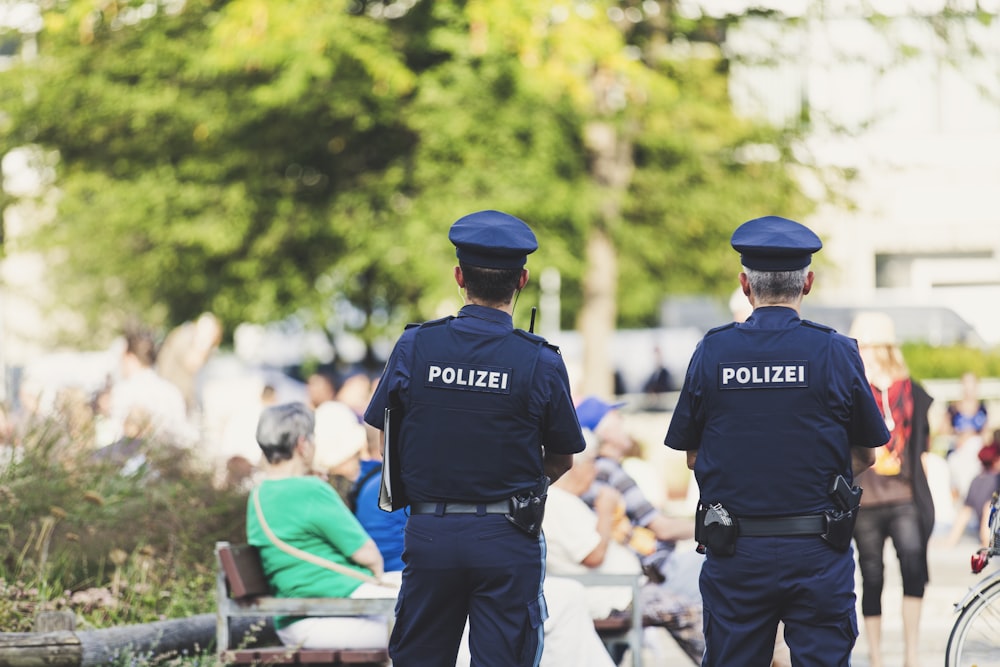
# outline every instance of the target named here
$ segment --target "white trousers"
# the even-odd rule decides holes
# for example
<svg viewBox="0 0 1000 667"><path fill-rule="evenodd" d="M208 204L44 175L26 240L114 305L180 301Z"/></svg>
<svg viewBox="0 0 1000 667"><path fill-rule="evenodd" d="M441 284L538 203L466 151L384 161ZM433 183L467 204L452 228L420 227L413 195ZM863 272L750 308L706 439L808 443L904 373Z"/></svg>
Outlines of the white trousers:
<svg viewBox="0 0 1000 667"><path fill-rule="evenodd" d="M385 649L388 645L388 619L383 616L369 616L329 617L311 617L300 620L276 632L283 645L303 648L322 649ZM364 583L352 593L351 598L397 598L399 589L400 572L386 573L385 580L392 582L395 586L382 586Z"/></svg>
<svg viewBox="0 0 1000 667"><path fill-rule="evenodd" d="M544 584L545 600L550 615L544 626L544 645L540 667L616 667L596 632L588 608L584 586L577 581L558 577L546 576ZM456 667L470 667L471 656L468 644L468 625L460 647Z"/></svg>

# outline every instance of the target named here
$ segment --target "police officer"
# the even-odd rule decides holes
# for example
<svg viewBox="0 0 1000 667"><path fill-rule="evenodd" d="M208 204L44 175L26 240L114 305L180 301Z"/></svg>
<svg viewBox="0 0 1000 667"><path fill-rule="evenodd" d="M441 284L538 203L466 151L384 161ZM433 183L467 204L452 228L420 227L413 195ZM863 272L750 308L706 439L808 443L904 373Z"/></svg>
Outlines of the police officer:
<svg viewBox="0 0 1000 667"><path fill-rule="evenodd" d="M537 665L541 655L543 623L547 615L542 588L545 537L539 533L546 486L571 467L573 454L583 450L585 445L571 399L566 369L557 349L539 337L512 327L513 298L527 282L526 256L537 249L536 237L523 220L489 209L467 215L453 224L449 233L459 261L453 275L467 302L457 315L408 327L396 344L364 418L370 425L384 430L385 408L403 411L398 427L392 418L401 485L410 504L405 536L403 579L389 651L396 667L453 665L467 619L473 665L505 667Z"/></svg>
<svg viewBox="0 0 1000 667"><path fill-rule="evenodd" d="M697 539L708 548L701 576L706 647L703 666L769 665L779 620L783 622L794 665L805 666L848 665L857 634L854 586L854 561L849 545L860 492L852 478L874 462L874 449L890 437L869 389L856 342L830 328L799 318L800 301L812 289L811 257L823 244L811 230L792 220L771 216L748 221L735 230L730 243L741 255L743 270L738 279L754 311L744 323L732 323L709 331L694 351L665 440L666 446L686 452L700 489Z"/></svg>

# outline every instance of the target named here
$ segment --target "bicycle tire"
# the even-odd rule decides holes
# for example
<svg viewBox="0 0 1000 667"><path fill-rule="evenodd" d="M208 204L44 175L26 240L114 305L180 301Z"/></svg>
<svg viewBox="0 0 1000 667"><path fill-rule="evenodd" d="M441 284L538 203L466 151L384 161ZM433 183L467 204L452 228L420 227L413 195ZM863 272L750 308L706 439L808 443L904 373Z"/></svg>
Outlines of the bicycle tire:
<svg viewBox="0 0 1000 667"><path fill-rule="evenodd" d="M962 610L953 627L947 645L945 667L979 667L1000 666L1000 579L995 577L983 582L985 584Z"/></svg>

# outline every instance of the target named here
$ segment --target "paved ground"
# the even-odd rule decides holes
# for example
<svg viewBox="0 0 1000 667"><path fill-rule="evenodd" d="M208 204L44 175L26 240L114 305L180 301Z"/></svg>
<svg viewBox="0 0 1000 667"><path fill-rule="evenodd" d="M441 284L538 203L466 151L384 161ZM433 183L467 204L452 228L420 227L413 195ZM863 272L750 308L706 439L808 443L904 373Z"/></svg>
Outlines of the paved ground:
<svg viewBox="0 0 1000 667"><path fill-rule="evenodd" d="M955 620L954 605L962 599L967 590L983 576L971 574L969 560L977 545L971 537L952 548L941 546L937 540L933 541L929 552L931 581L925 593L921 624L920 641L921 667L939 667L944 664L945 649L952 624ZM890 544L886 551L886 589L883 596L883 664L887 667L903 667L902 623L900 613L902 593L895 554ZM648 629L647 634L647 648L643 664L650 667L663 665L680 666L693 664L662 629ZM870 662L859 608L859 622L862 632L852 656L853 667L870 667ZM631 665L627 658L622 665Z"/></svg>
<svg viewBox="0 0 1000 667"><path fill-rule="evenodd" d="M949 634L956 617L954 606L985 574L975 575L971 573L970 559L978 544L970 537L955 547L945 547L933 540L929 550L930 582L925 593L920 629L920 653L922 657L922 667L937 667L943 664ZM885 667L903 667L902 623L900 614L901 600L901 587L895 554L890 545L886 550L887 584L883 600L883 659ZM853 655L853 666L858 667L869 667L870 663L865 635L863 629ZM863 622L859 610L859 624Z"/></svg>

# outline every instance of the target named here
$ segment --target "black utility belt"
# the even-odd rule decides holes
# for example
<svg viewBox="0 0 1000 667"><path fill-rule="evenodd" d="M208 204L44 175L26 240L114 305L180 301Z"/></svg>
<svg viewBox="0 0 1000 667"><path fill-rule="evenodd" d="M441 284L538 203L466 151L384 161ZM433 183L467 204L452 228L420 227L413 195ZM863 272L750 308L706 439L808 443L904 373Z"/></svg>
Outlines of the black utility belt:
<svg viewBox="0 0 1000 667"><path fill-rule="evenodd" d="M782 517L764 518L735 518L739 536L756 537L767 537L821 535L827 531L827 519L825 514L814 514Z"/></svg>
<svg viewBox="0 0 1000 667"><path fill-rule="evenodd" d="M758 518L732 516L721 503L700 503L696 513L695 538L699 544L699 551L703 553L707 550L715 555L729 556L735 553L737 539L743 537L820 536L838 551L846 552L850 545L858 508L847 511L829 511L819 514Z"/></svg>
<svg viewBox="0 0 1000 667"><path fill-rule="evenodd" d="M433 502L417 502L410 505L410 514L435 514L439 515L448 514L508 514L511 510L510 499L488 503Z"/></svg>

